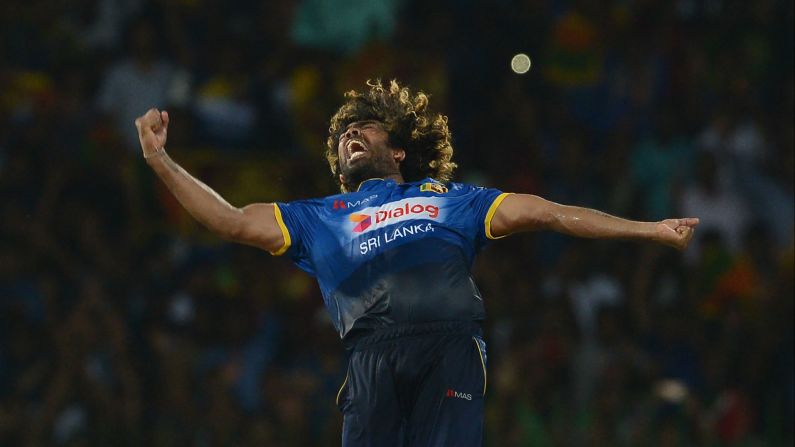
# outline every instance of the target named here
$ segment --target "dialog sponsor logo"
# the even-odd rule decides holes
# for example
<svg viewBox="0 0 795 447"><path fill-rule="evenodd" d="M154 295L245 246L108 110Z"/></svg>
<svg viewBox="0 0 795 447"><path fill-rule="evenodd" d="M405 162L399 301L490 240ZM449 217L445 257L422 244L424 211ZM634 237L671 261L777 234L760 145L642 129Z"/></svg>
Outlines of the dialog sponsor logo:
<svg viewBox="0 0 795 447"><path fill-rule="evenodd" d="M441 218L442 211L433 198L423 198L421 197L401 200L387 204L377 208L376 207L366 208L357 213L354 213L349 216L350 221L355 224L352 228L353 233L362 233L399 222L417 219L424 219L437 220Z"/></svg>
<svg viewBox="0 0 795 447"><path fill-rule="evenodd" d="M372 219L370 215L354 213L349 216L349 221L356 223L353 229L353 232L358 233L364 232L366 230L370 227L372 223Z"/></svg>
<svg viewBox="0 0 795 447"><path fill-rule="evenodd" d="M380 210L376 212L376 224L378 224L393 219L413 214L418 215L427 214L427 217L434 219L438 217L439 213L439 207L434 205L413 204L407 201L402 207L382 211Z"/></svg>

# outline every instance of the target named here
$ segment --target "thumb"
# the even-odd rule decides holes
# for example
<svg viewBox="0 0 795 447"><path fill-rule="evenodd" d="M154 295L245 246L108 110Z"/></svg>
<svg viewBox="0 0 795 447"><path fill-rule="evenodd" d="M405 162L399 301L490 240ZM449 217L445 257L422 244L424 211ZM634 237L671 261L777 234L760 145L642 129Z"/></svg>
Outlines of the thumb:
<svg viewBox="0 0 795 447"><path fill-rule="evenodd" d="M160 115L164 127L168 127L169 121L169 115L167 111L161 111Z"/></svg>
<svg viewBox="0 0 795 447"><path fill-rule="evenodd" d="M700 223L700 219L698 218L683 218L685 219L680 219L681 224L692 228L696 226Z"/></svg>

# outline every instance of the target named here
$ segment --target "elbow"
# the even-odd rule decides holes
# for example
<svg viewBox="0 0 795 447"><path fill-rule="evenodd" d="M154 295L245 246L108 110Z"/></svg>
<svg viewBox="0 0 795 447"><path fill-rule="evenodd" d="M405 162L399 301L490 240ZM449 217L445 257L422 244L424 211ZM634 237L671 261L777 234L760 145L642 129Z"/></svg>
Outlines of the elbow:
<svg viewBox="0 0 795 447"><path fill-rule="evenodd" d="M212 226L210 227L217 236L227 241L235 242L239 242L245 239L249 231L246 227L246 223L242 217L244 215L238 210L238 212L217 222Z"/></svg>
<svg viewBox="0 0 795 447"><path fill-rule="evenodd" d="M560 214L556 212L554 208L552 207L545 210L537 216L536 225L538 229L545 230L557 230L560 226Z"/></svg>
<svg viewBox="0 0 795 447"><path fill-rule="evenodd" d="M536 197L532 197L532 201L521 206L515 206L498 215L493 223L493 228L499 228L500 234L509 234L519 232L531 232L545 230L554 230L557 225L557 217L553 207L548 205L551 203Z"/></svg>
<svg viewBox="0 0 795 447"><path fill-rule="evenodd" d="M539 209L528 210L526 215L521 217L521 226L528 231L540 231L557 230L560 223L559 214L555 212L554 207L547 207Z"/></svg>
<svg viewBox="0 0 795 447"><path fill-rule="evenodd" d="M229 225L216 229L215 233L218 237L226 242L241 244L248 244L248 242L251 238L249 233L244 226L239 224L237 225Z"/></svg>
<svg viewBox="0 0 795 447"><path fill-rule="evenodd" d="M273 231L269 231L260 224L257 223L257 220L247 216L242 211L240 216L223 225L223 230L216 232L221 238L227 241L242 244L259 248L270 252L274 252L281 248L284 240L280 230Z"/></svg>
<svg viewBox="0 0 795 447"><path fill-rule="evenodd" d="M239 229L225 229L216 231L216 235L222 239L228 242L239 242L244 239L244 232Z"/></svg>

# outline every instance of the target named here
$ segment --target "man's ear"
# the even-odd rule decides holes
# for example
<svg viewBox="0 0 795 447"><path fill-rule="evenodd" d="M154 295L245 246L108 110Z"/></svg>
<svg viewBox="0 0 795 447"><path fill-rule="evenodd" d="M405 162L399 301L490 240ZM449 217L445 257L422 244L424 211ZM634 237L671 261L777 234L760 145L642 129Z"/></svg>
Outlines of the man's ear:
<svg viewBox="0 0 795 447"><path fill-rule="evenodd" d="M393 158L398 164L405 160L406 154L405 150L403 149L393 149Z"/></svg>

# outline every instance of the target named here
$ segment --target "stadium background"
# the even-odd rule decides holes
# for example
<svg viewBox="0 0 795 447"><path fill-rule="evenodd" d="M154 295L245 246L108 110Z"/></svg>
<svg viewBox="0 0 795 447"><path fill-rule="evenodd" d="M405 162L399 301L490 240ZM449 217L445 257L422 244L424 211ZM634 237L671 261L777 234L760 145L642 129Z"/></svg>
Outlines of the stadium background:
<svg viewBox="0 0 795 447"><path fill-rule="evenodd" d="M636 220L698 215L703 220L692 248L684 254L647 244L581 241L549 234L523 235L493 244L478 259L475 275L487 301L489 356L486 445L493 446L557 445L764 446L793 445L793 4L776 0L575 1L255 0L83 0L68 2L30 0L0 5L0 445L258 445L291 446L338 445L341 420L333 400L343 378L344 352L324 313L316 283L289 263L253 249L221 243L190 220L141 160L132 120L152 104L171 111L170 154L236 205L330 194L336 189L321 154L329 118L347 89L360 88L368 77L395 78L432 94L431 105L449 115L459 167L456 179L600 209ZM509 59L518 51L530 54L534 69L522 76L510 72Z"/></svg>

